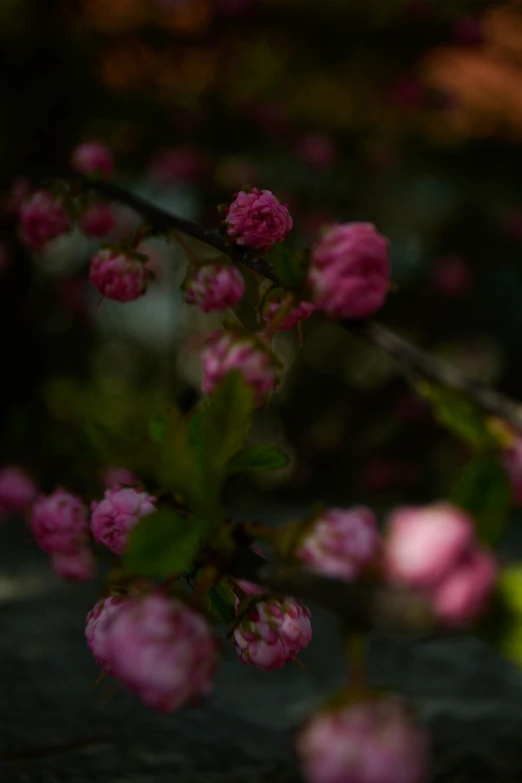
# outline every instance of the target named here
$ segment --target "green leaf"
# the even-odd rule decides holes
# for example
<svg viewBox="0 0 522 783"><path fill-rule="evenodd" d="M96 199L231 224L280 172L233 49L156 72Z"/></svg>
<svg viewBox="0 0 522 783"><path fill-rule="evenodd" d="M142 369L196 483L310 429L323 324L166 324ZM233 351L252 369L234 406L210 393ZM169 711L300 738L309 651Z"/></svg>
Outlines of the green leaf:
<svg viewBox="0 0 522 783"><path fill-rule="evenodd" d="M450 495L451 502L470 513L475 519L478 536L483 542L491 545L497 543L504 532L508 522L511 503L511 494L509 482L504 468L498 456L492 453L483 453L475 456L468 464L456 482Z"/></svg>
<svg viewBox="0 0 522 783"><path fill-rule="evenodd" d="M236 616L235 611L235 595L228 581L224 580L220 580L209 592L208 596L210 609L224 620L229 623L234 621Z"/></svg>
<svg viewBox="0 0 522 783"><path fill-rule="evenodd" d="M192 570L207 527L205 521L197 518L184 517L167 508L161 508L155 514L145 517L133 528L123 559L123 565L135 574L162 579Z"/></svg>
<svg viewBox="0 0 522 783"><path fill-rule="evenodd" d="M149 436L152 442L158 444L162 441L165 433L166 425L166 421L165 417L159 416L150 420L149 427Z"/></svg>
<svg viewBox="0 0 522 783"><path fill-rule="evenodd" d="M515 564L501 570L497 581L496 590L489 615L477 630L477 635L515 664L522 666L522 564Z"/></svg>
<svg viewBox="0 0 522 783"><path fill-rule="evenodd" d="M418 386L419 393L430 401L432 406L434 415L438 422L452 432L459 438L475 448L482 448L495 446L495 439L488 427L486 418L480 410L469 400L461 394L449 388L424 382Z"/></svg>
<svg viewBox="0 0 522 783"><path fill-rule="evenodd" d="M220 471L231 458L244 447L250 430L255 409L254 397L252 389L246 383L240 370L231 371L222 379L209 399L203 413L202 428L203 435L207 450L207 454L210 471Z"/></svg>
<svg viewBox="0 0 522 783"><path fill-rule="evenodd" d="M210 497L206 483L205 467L202 463L201 451L197 435L197 426L192 424L178 411L174 411L170 415L166 423L164 435L161 444L161 451L160 468L158 472L158 481L185 501L193 513L199 516L206 516L209 509L210 504L214 499Z"/></svg>
<svg viewBox="0 0 522 783"><path fill-rule="evenodd" d="M277 244L270 252L267 257L273 267L282 286L286 288L298 288L303 284L305 276L305 265L301 254L292 253L284 244Z"/></svg>
<svg viewBox="0 0 522 783"><path fill-rule="evenodd" d="M245 449L234 456L227 464L227 470L229 474L240 473L272 471L282 469L288 464L289 460L287 456L280 449L269 446L250 446Z"/></svg>

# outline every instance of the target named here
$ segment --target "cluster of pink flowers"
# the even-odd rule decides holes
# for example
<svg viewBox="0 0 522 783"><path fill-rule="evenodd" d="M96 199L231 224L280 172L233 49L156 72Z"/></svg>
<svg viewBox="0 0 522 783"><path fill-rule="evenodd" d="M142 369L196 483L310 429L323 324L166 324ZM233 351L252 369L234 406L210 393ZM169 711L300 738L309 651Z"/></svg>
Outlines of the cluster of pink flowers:
<svg viewBox="0 0 522 783"><path fill-rule="evenodd" d="M313 303L334 319L365 318L373 314L383 306L389 290L389 263L388 258L389 242L377 232L374 225L370 223L349 223L334 225L328 228L313 249L307 282L311 290Z"/></svg>
<svg viewBox="0 0 522 783"><path fill-rule="evenodd" d="M51 495L39 497L33 506L30 524L32 533L37 543L43 551L51 555L52 565L56 572L64 578L75 581L85 581L93 578L95 571L95 561L89 546L88 511L81 499L64 489L58 487Z"/></svg>
<svg viewBox="0 0 522 783"><path fill-rule="evenodd" d="M0 523L6 521L11 515L20 514L28 511L37 494L37 489L35 484L31 478L22 470L13 466L0 467Z"/></svg>
<svg viewBox="0 0 522 783"><path fill-rule="evenodd" d="M421 783L427 778L429 757L429 741L426 733L416 724L400 700L393 697L383 697L364 702L354 702L321 710L309 719L298 736L297 749L303 774L308 783Z"/></svg>
<svg viewBox="0 0 522 783"><path fill-rule="evenodd" d="M245 333L236 332L232 330L216 330L206 343L202 356L204 373L203 390L206 394L211 394L218 383L227 373L233 370L240 370L247 384L252 387L255 394L257 404L262 407L270 392L275 389L278 383L278 360L261 338Z"/></svg>
<svg viewBox="0 0 522 783"><path fill-rule="evenodd" d="M89 279L98 292L105 298L123 302L135 300L145 293L149 277L149 272L142 260L130 254L121 252L111 249L103 249L93 256L90 263Z"/></svg>
<svg viewBox="0 0 522 783"><path fill-rule="evenodd" d="M156 511L155 497L136 489L116 486L106 490L102 501L91 503L91 527L93 536L96 542L104 546L115 554L122 554L126 547L131 530L140 520Z"/></svg>
<svg viewBox="0 0 522 783"><path fill-rule="evenodd" d="M205 618L178 599L158 593L128 598L113 597L100 601L87 616L86 631L87 642L98 663L109 673L121 681L147 705L161 712L170 712L201 695L209 693L212 687L212 678L218 663L218 645Z"/></svg>
<svg viewBox="0 0 522 783"><path fill-rule="evenodd" d="M450 626L459 626L475 620L485 608L493 590L497 573L497 566L492 555L477 544L472 520L463 512L447 503L440 503L428 507L398 509L390 516L384 552L386 576L393 582L410 588L424 591L429 598L437 615L442 622Z"/></svg>
<svg viewBox="0 0 522 783"><path fill-rule="evenodd" d="M187 281L185 289L185 302L196 305L205 313L223 310L238 304L244 295L245 289L245 283L243 277L236 267L229 265L208 264L200 267L195 272Z"/></svg>
<svg viewBox="0 0 522 783"><path fill-rule="evenodd" d="M114 162L112 154L109 148L101 142L97 141L89 141L78 146L73 152L71 159L72 167L77 171L83 174L90 175L97 175L106 178L110 178L114 171Z"/></svg>
<svg viewBox="0 0 522 783"><path fill-rule="evenodd" d="M21 228L21 236L26 245L33 251L42 251L50 241L68 232L70 228L70 220L62 201L47 191L39 191L35 192L30 198L22 203L19 213Z"/></svg>
<svg viewBox="0 0 522 783"><path fill-rule="evenodd" d="M333 508L320 513L316 519L306 525L305 531L296 548L295 555L309 568L328 576L350 581L358 577L362 569L375 558L380 546L380 539L374 514L369 508L355 507L350 509Z"/></svg>
<svg viewBox="0 0 522 783"><path fill-rule="evenodd" d="M310 619L311 613L309 609L295 598L287 597L273 597L265 593L254 602L250 602L246 611L241 614L241 608L239 604L240 617L233 634L236 651L242 663L249 664L266 671L282 668L296 659L300 651L307 647L311 640L312 634ZM260 592L264 589L241 581L240 585L246 593Z"/></svg>
<svg viewBox="0 0 522 783"><path fill-rule="evenodd" d="M275 289L267 294L263 303L261 310L261 318L268 326L277 315L288 303L289 295L282 289ZM311 316L315 309L312 303L305 301L301 301L289 310L277 327L276 331L287 331L295 328L300 321L306 320Z"/></svg>
<svg viewBox="0 0 522 783"><path fill-rule="evenodd" d="M279 202L271 191L254 188L248 191L244 190L239 192L234 200L226 209L226 216L225 223L228 236L238 245L244 246L265 253L274 245L284 240L292 228L293 222L287 207Z"/></svg>

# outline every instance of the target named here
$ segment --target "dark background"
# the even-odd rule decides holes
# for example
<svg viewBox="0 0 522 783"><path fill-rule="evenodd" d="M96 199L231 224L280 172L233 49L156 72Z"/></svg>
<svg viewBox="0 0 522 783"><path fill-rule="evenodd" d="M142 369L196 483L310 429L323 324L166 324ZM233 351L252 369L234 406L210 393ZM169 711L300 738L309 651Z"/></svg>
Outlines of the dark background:
<svg viewBox="0 0 522 783"><path fill-rule="evenodd" d="M184 256L175 246L150 243L159 277L145 298L132 304L98 303L87 281L87 262L96 245L77 235L58 241L44 254L32 257L18 242L12 191L20 177L36 188L45 178L67 173L71 151L83 139L100 138L113 149L117 162L116 181L166 207L210 226L218 226L217 205L246 183L270 189L288 203L295 222L294 246L309 245L325 220L370 220L391 240L394 289L379 319L416 343L452 361L474 377L522 399L522 3L415 0L245 0L234 5L230 0L88 0L76 3L54 0L4 0L0 9L0 185L0 327L3 349L0 461L29 467L45 492L60 483L89 495L101 492L100 472L106 464L128 465L148 479L135 448L151 416L174 400L187 408L199 397L201 344L220 319L199 315L182 305L177 287L183 276ZM340 676L335 630L327 618L316 620L314 643L308 652L309 680L299 669L268 676L239 667L231 658L210 706L166 719L155 717L120 692L105 708L89 685L97 675L83 644L83 615L96 598L94 586L63 588L14 521L0 531L3 569L0 576L2 716L0 756L103 735L105 744L5 765L5 781L263 780L293 774L285 733ZM367 503L381 510L395 503L427 502L445 495L467 453L435 420L385 356L315 315L304 327L304 347L299 350L295 333L278 336L276 343L288 366L283 389L255 424L256 439L281 445L291 456L290 468L268 478L229 486L229 504L235 514L279 523L318 502ZM391 639L376 645L375 676L414 695L436 730L438 769L443 780L520 779L520 711L516 675L472 640L411 649ZM155 180L149 163L161 148L176 148L199 162L197 171L164 184ZM321 134L332 151L332 162L313 167L299 151L307 134ZM255 281L249 276L249 295L240 310L245 321L254 325ZM123 238L133 229L132 216L120 214ZM449 262L462 271L455 284L444 270Z"/></svg>

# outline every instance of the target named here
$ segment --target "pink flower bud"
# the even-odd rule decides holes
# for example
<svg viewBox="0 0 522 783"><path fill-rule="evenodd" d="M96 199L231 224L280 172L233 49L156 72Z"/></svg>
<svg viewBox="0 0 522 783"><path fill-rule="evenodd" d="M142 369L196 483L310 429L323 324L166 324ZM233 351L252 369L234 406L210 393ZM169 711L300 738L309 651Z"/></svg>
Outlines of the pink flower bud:
<svg viewBox="0 0 522 783"><path fill-rule="evenodd" d="M355 507L350 509L333 508L324 512L312 523L299 543L295 554L308 568L328 576L350 581L354 580L365 566L373 559L378 550L380 542L375 516L370 509L363 507Z"/></svg>
<svg viewBox="0 0 522 783"><path fill-rule="evenodd" d="M272 191L253 188L250 192L240 191L228 208L225 222L228 234L236 244L259 250L262 254L266 252L275 244L283 241L291 230L293 222L287 207L279 202Z"/></svg>
<svg viewBox="0 0 522 783"><path fill-rule="evenodd" d="M22 470L13 466L7 466L0 469L0 523L6 515L21 513L27 510L37 495L37 489L31 478Z"/></svg>
<svg viewBox="0 0 522 783"><path fill-rule="evenodd" d="M97 238L101 238L107 236L116 226L116 219L112 210L111 206L102 202L96 202L91 205L84 211L79 220L79 225L81 229L86 235Z"/></svg>
<svg viewBox="0 0 522 783"><path fill-rule="evenodd" d="M281 289L276 289L269 293L265 299L261 312L261 318L268 326L270 324L283 307L285 307L288 300L288 294ZM295 328L300 321L306 320L311 316L315 309L313 304L303 300L290 310L279 324L276 331L286 331Z"/></svg>
<svg viewBox="0 0 522 783"><path fill-rule="evenodd" d="M449 504L442 503L421 508L403 508L397 510L390 516L385 551L385 561L387 574L390 579L406 586L431 588L440 582L472 548L474 544L474 531L472 521L462 512Z"/></svg>
<svg viewBox="0 0 522 783"><path fill-rule="evenodd" d="M311 717L300 732L297 742L297 751L301 761L302 772L307 783L421 783L427 778L429 758L429 741L427 735L413 720L402 703L396 698L388 697L363 703L348 704L340 709L323 710Z"/></svg>
<svg viewBox="0 0 522 783"><path fill-rule="evenodd" d="M371 223L334 224L324 234L312 250L312 259L308 274L308 284L312 292L314 304L332 317L337 319L354 318L366 318L381 308L385 302L389 288L388 240L379 234Z"/></svg>
<svg viewBox="0 0 522 783"><path fill-rule="evenodd" d="M114 163L112 154L110 150L105 144L95 141L80 144L73 152L71 162L74 169L83 174L98 174L108 179L112 176L114 169Z"/></svg>
<svg viewBox="0 0 522 783"><path fill-rule="evenodd" d="M310 619L311 611L296 599L290 597L278 598L260 599L253 603L241 617L234 631L234 641L237 653L241 661L266 671L278 669L295 660L299 652L309 645L312 635Z"/></svg>
<svg viewBox="0 0 522 783"><path fill-rule="evenodd" d="M40 190L34 193L20 208L21 236L23 240L30 249L36 251L41 251L48 242L69 231L70 223L68 215L60 199L56 198L49 192Z"/></svg>
<svg viewBox="0 0 522 783"><path fill-rule="evenodd" d="M99 665L110 674L111 669L107 659L107 654L106 650L107 646L108 632L113 617L129 599L121 596L114 595L97 602L91 611L87 614L85 633L88 645L91 652Z"/></svg>
<svg viewBox="0 0 522 783"><path fill-rule="evenodd" d="M146 704L160 712L171 712L199 695L209 693L212 687L211 679L217 666L217 643L205 618L178 599L170 599L159 593L142 598L127 600L113 612L107 624L106 639L102 647L102 656L106 657L111 673L120 680Z"/></svg>
<svg viewBox="0 0 522 783"><path fill-rule="evenodd" d="M497 575L497 566L492 556L486 551L478 549L473 552L450 573L434 591L433 600L435 610L440 618L446 625L459 626L474 620L481 613L488 603L494 587Z"/></svg>
<svg viewBox="0 0 522 783"><path fill-rule="evenodd" d="M58 487L51 495L38 498L33 507L30 524L34 538L42 550L50 554L75 552L84 545L88 537L88 528L87 509L80 498Z"/></svg>
<svg viewBox="0 0 522 783"><path fill-rule="evenodd" d="M91 527L93 536L96 542L106 547L115 554L122 554L126 547L131 530L140 520L156 511L155 502L156 498L136 489L130 488L113 487L105 491L104 500L91 503Z"/></svg>
<svg viewBox="0 0 522 783"><path fill-rule="evenodd" d="M185 302L197 305L204 312L210 312L223 310L238 304L245 292L245 282L239 270L230 265L207 264L199 268L193 277L188 280L185 292Z"/></svg>
<svg viewBox="0 0 522 783"><path fill-rule="evenodd" d="M182 182L197 182L202 180L208 172L208 162L205 155L195 147L187 145L159 150L149 163L148 174L153 181L163 187Z"/></svg>
<svg viewBox="0 0 522 783"><path fill-rule="evenodd" d="M438 259L433 270L432 281L433 288L443 296L455 298L463 297L468 293L472 283L472 277L470 269L465 260L458 256L450 255Z"/></svg>
<svg viewBox="0 0 522 783"><path fill-rule="evenodd" d="M317 169L329 168L337 162L339 155L336 145L332 139L325 135L321 134L309 134L301 138L297 147L297 151L302 160L312 168Z"/></svg>
<svg viewBox="0 0 522 783"><path fill-rule="evenodd" d="M61 577L65 580L75 582L82 582L94 579L96 572L96 562L90 549L83 547L75 551L68 553L60 553L51 555L51 562L53 570Z"/></svg>
<svg viewBox="0 0 522 783"><path fill-rule="evenodd" d="M268 395L278 384L278 367L276 358L267 345L261 339L247 333L243 334L228 330L217 330L208 340L202 353L204 376L202 388L205 394L211 394L218 383L227 373L233 370L240 370L247 384L253 388L258 406L262 406Z"/></svg>
<svg viewBox="0 0 522 783"><path fill-rule="evenodd" d="M91 282L103 297L123 302L135 300L145 293L147 286L148 271L142 261L127 254L109 249L104 249L95 254L91 260L89 277Z"/></svg>
<svg viewBox="0 0 522 783"><path fill-rule="evenodd" d="M110 466L104 470L102 479L105 487L110 488L114 487L116 485L125 485L130 486L139 482L138 478L130 471L125 468Z"/></svg>

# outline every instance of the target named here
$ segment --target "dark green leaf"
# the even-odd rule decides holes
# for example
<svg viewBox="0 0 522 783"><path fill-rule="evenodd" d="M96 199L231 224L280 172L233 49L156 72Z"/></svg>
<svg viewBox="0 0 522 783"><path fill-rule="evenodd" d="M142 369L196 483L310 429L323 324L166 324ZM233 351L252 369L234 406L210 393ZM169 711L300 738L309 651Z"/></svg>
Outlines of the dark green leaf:
<svg viewBox="0 0 522 783"><path fill-rule="evenodd" d="M454 504L469 512L475 518L477 533L482 541L489 544L496 544L505 530L509 516L511 501L511 494L508 479L504 468L498 456L493 453L483 453L475 456L469 463L454 485L450 498Z"/></svg>
<svg viewBox="0 0 522 783"><path fill-rule="evenodd" d="M254 398L252 390L246 383L240 370L231 371L222 379L209 399L203 414L203 420L202 429L207 450L209 467L211 471L220 471L233 456L244 447L247 438L250 430L255 409Z"/></svg>
<svg viewBox="0 0 522 783"><path fill-rule="evenodd" d="M129 543L123 557L124 566L136 574L163 579L192 570L206 530L206 522L200 519L184 517L169 509L163 508L155 513L142 519L131 532Z"/></svg>
<svg viewBox="0 0 522 783"><path fill-rule="evenodd" d="M259 472L279 470L285 467L289 461L288 457L279 449L271 446L250 446L245 449L234 456L227 464L227 470L229 474L236 473Z"/></svg>
<svg viewBox="0 0 522 783"><path fill-rule="evenodd" d="M164 417L156 417L150 420L149 427L149 436L152 442L156 443L160 443L163 439L165 432L166 425L166 421Z"/></svg>
<svg viewBox="0 0 522 783"><path fill-rule="evenodd" d="M517 665L522 666L522 565L515 564L502 570L497 581L496 591L489 614L477 631L477 635Z"/></svg>
<svg viewBox="0 0 522 783"><path fill-rule="evenodd" d="M459 438L476 448L495 446L495 441L494 437L488 428L485 416L471 401L459 393L446 387L429 384L425 382L419 386L419 393L431 402L435 418L444 426L451 431Z"/></svg>
<svg viewBox="0 0 522 783"><path fill-rule="evenodd" d="M282 286L286 288L298 288L303 284L305 276L305 266L300 254L293 253L283 244L279 244L274 247L267 256L273 267Z"/></svg>
<svg viewBox="0 0 522 783"><path fill-rule="evenodd" d="M233 622L235 619L235 595L229 583L225 580L221 580L208 592L209 603L211 610L227 622Z"/></svg>

